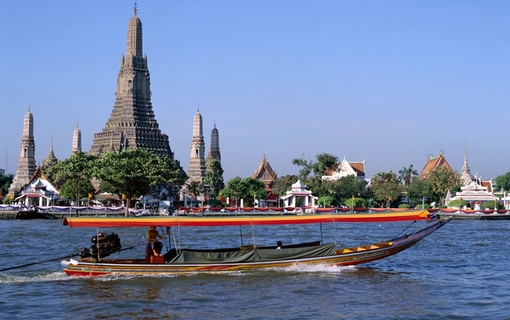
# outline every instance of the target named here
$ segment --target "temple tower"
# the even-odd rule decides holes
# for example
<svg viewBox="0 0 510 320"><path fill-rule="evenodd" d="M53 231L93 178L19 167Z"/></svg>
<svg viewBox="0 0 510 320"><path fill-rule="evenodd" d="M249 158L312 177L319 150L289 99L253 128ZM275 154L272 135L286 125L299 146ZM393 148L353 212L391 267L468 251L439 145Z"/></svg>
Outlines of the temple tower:
<svg viewBox="0 0 510 320"><path fill-rule="evenodd" d="M216 124L214 124L214 127L211 132L211 145L206 160L206 164L207 164L213 159L217 160L221 162L221 156L219 144L219 133L217 127L216 129Z"/></svg>
<svg viewBox="0 0 510 320"><path fill-rule="evenodd" d="M43 161L41 167L41 169L45 169L50 167L56 164L58 161L54 153L53 146L53 139L52 137L52 142L50 148L49 154L47 156Z"/></svg>
<svg viewBox="0 0 510 320"><path fill-rule="evenodd" d="M203 126L202 117L199 110L197 108L197 112L194 117L193 122L193 134L191 144L190 164L189 165L188 174L189 180L203 182L205 175L206 168L205 157L205 146L203 132Z"/></svg>
<svg viewBox="0 0 510 320"><path fill-rule="evenodd" d="M25 115L24 119L22 139L20 149L20 155L17 170L9 189L9 194L13 195L21 190L30 180L33 175L36 171L35 150L35 144L33 132L34 122L32 114L29 107L28 111Z"/></svg>
<svg viewBox="0 0 510 320"><path fill-rule="evenodd" d="M77 125L77 126L73 133L72 153L73 154L78 152L82 152L81 141L81 130L79 129L79 125Z"/></svg>
<svg viewBox="0 0 510 320"><path fill-rule="evenodd" d="M162 133L155 118L151 102L150 79L147 56L143 56L142 43L142 24L137 15L137 9L135 3L134 14L128 24L126 55L122 55L118 76L114 107L108 120L102 132L94 134L93 143L89 154L99 155L103 152L110 151L119 152L126 148L148 150L160 156L166 156L173 160L174 156L170 148L168 135Z"/></svg>
<svg viewBox="0 0 510 320"><path fill-rule="evenodd" d="M463 166L461 170L461 174L460 179L462 184L466 186L471 184L473 180L473 178L470 172L470 169L468 165L467 153L467 149L465 149L465 154Z"/></svg>

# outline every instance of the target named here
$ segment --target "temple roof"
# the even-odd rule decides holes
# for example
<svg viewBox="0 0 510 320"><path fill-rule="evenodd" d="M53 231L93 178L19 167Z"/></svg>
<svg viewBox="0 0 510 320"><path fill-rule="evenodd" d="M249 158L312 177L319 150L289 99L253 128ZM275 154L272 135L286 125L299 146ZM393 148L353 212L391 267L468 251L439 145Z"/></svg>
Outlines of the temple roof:
<svg viewBox="0 0 510 320"><path fill-rule="evenodd" d="M489 192L487 187L480 185L474 180L472 183L466 186L461 187L461 192L457 192L455 197L451 198L451 200L455 200L462 199L468 201L491 201L499 199L495 196L490 192Z"/></svg>
<svg viewBox="0 0 510 320"><path fill-rule="evenodd" d="M263 158L263 159L257 170L253 173L252 177L259 180L264 181L273 181L277 178L277 174L275 173L267 160L265 154Z"/></svg>
<svg viewBox="0 0 510 320"><path fill-rule="evenodd" d="M48 198L49 197L53 198L58 197L59 193L53 184L47 180L42 171L40 166L36 171L28 183L23 187L21 192L21 196L16 199L19 199L25 197L30 197L34 198L40 197L44 197Z"/></svg>
<svg viewBox="0 0 510 320"><path fill-rule="evenodd" d="M57 163L58 161L58 160L55 155L53 149L53 145L51 145L49 153L47 157L43 160L42 164L42 168L44 169L49 167Z"/></svg>
<svg viewBox="0 0 510 320"><path fill-rule="evenodd" d="M426 162L419 176L421 178L426 178L430 172L437 168L442 166L446 166L449 170L453 171L453 170L444 156L443 151L441 151L441 152L438 156L434 157L429 157Z"/></svg>

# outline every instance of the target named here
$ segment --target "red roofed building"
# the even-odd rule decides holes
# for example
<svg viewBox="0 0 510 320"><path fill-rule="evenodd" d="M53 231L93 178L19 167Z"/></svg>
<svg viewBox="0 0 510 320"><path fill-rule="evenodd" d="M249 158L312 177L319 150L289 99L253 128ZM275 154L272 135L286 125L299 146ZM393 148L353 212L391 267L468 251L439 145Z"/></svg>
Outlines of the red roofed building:
<svg viewBox="0 0 510 320"><path fill-rule="evenodd" d="M265 186L265 190L267 191L267 195L265 199L261 199L259 203L259 207L277 207L277 199L273 192L273 182L277 179L277 175L274 171L264 155L263 159L257 170L253 172L252 178L256 179L263 182Z"/></svg>
<svg viewBox="0 0 510 320"><path fill-rule="evenodd" d="M435 169L443 166L447 168L451 171L453 172L454 171L444 156L444 154L442 150L441 152L438 156L434 157L429 156L419 176L420 179L426 179L431 172Z"/></svg>

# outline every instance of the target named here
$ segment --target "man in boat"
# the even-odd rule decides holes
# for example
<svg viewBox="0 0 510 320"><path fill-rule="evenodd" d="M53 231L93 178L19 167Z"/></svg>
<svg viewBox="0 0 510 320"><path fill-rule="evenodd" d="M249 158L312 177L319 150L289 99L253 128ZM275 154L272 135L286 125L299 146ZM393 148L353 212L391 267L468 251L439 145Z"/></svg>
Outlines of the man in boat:
<svg viewBox="0 0 510 320"><path fill-rule="evenodd" d="M161 256L161 251L163 247L162 243L158 241L158 237L160 239L166 240L166 236L164 236L160 235L158 231L156 230L156 226L151 226L149 230L147 232L147 237L148 247L149 247L154 251L154 255Z"/></svg>
<svg viewBox="0 0 510 320"><path fill-rule="evenodd" d="M275 249L281 249L283 245L281 241L278 241L277 244L277 248Z"/></svg>

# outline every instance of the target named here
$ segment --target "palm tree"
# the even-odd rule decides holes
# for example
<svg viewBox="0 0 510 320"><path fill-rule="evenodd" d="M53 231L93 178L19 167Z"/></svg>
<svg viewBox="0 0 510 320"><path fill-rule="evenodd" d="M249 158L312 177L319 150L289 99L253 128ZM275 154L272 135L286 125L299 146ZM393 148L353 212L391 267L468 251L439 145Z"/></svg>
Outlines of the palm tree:
<svg viewBox="0 0 510 320"><path fill-rule="evenodd" d="M412 180L418 176L418 174L417 170L414 170L412 163L408 168L404 167L403 168L403 169L399 171L399 179L403 184L407 189L412 182Z"/></svg>

